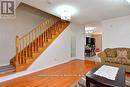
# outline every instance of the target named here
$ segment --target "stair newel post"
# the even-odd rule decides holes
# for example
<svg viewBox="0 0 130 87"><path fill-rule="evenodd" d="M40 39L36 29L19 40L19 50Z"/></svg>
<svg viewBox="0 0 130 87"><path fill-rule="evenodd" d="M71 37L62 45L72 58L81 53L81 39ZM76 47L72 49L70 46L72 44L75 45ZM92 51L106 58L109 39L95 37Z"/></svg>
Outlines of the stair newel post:
<svg viewBox="0 0 130 87"><path fill-rule="evenodd" d="M19 51L19 45L20 41L19 36L16 36L16 66L19 65L19 59L18 55Z"/></svg>

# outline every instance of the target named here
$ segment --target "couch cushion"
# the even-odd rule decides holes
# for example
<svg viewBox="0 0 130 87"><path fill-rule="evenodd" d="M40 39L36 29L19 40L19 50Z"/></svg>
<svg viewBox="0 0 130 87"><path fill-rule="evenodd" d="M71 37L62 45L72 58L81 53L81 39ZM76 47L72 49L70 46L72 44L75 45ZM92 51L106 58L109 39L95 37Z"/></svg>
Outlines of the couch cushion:
<svg viewBox="0 0 130 87"><path fill-rule="evenodd" d="M115 49L112 49L108 48L103 51L106 53L107 57L115 58L117 56L116 52L117 53Z"/></svg>
<svg viewBox="0 0 130 87"><path fill-rule="evenodd" d="M128 59L122 59L122 64L125 65L130 65L130 60Z"/></svg>
<svg viewBox="0 0 130 87"><path fill-rule="evenodd" d="M127 58L130 59L130 48L114 48L117 50L127 50L127 55L128 53Z"/></svg>
<svg viewBox="0 0 130 87"><path fill-rule="evenodd" d="M117 58L122 58L127 59L128 55L127 57L128 53L127 55L127 50L121 50L117 49Z"/></svg>
<svg viewBox="0 0 130 87"><path fill-rule="evenodd" d="M106 57L105 62L110 63L122 64L122 60L119 58L107 58Z"/></svg>
<svg viewBox="0 0 130 87"><path fill-rule="evenodd" d="M128 53L127 58L130 59L130 48L127 49L127 55Z"/></svg>

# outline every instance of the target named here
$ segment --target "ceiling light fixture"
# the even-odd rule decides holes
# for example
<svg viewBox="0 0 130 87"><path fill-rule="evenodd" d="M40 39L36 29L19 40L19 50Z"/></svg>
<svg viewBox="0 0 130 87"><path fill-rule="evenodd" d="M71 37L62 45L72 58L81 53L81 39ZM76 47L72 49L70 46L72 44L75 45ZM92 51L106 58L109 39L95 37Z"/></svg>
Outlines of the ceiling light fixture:
<svg viewBox="0 0 130 87"><path fill-rule="evenodd" d="M76 8L72 7L74 6L65 5L61 5L61 6L56 7L56 12L59 16L60 14L61 19L66 20L71 20L71 16L72 16L77 12Z"/></svg>
<svg viewBox="0 0 130 87"><path fill-rule="evenodd" d="M62 20L66 20L70 21L71 20L71 16L70 12L69 12L65 10L61 13L61 18Z"/></svg>
<svg viewBox="0 0 130 87"><path fill-rule="evenodd" d="M96 27L85 27L85 32L90 34L95 32Z"/></svg>

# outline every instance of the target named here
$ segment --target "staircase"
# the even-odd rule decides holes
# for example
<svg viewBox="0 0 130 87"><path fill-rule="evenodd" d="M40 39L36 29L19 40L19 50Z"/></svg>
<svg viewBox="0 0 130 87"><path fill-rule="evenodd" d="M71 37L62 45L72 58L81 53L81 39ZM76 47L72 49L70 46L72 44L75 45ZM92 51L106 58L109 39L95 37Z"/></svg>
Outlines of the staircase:
<svg viewBox="0 0 130 87"><path fill-rule="evenodd" d="M60 34L61 33L62 33L69 24L69 22L67 21L62 20L54 16L50 16L39 25L31 31L23 36L22 37L16 36L16 54L10 61L10 65L13 65L15 68L16 73L18 71L26 70L38 57L40 54L44 52L47 48Z"/></svg>

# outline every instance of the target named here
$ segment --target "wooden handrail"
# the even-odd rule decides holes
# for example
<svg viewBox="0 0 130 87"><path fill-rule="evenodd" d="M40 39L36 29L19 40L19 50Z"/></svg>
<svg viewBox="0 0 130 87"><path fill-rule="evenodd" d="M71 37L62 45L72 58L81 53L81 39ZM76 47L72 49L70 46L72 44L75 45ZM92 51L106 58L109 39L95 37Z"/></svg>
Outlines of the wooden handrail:
<svg viewBox="0 0 130 87"><path fill-rule="evenodd" d="M35 40L40 34L39 32L38 34L39 30L43 32L47 29L56 22L59 20L53 17L51 17L49 18L42 23L31 31L20 38L20 41L28 36L30 35L28 34L34 33L35 35L33 39ZM53 23L53 24L50 24L51 21L56 21L54 22ZM44 23L44 27L43 25ZM39 28L40 26L40 30ZM44 28L45 27L47 28ZM33 35L32 36L33 38Z"/></svg>
<svg viewBox="0 0 130 87"><path fill-rule="evenodd" d="M25 37L28 35L28 33L30 33L33 32L34 30L37 30L38 27L44 24L44 25L47 25L48 24L47 22L51 20L51 21L56 20L56 23L59 19L52 16L50 16L48 19L44 20L45 21L39 24L38 26L31 30L30 32L27 33L23 36L20 39L24 38ZM52 20L51 19L52 19ZM44 23L45 23L45 24ZM48 26L47 27L48 27Z"/></svg>

